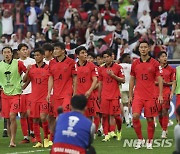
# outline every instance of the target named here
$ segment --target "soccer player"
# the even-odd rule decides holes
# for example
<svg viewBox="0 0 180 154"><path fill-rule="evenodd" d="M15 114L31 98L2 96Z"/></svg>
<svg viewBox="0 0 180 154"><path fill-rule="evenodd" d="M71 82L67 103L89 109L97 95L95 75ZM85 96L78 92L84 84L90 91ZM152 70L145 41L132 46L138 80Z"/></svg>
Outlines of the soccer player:
<svg viewBox="0 0 180 154"><path fill-rule="evenodd" d="M38 147L43 147L43 145L41 142L40 132L40 128L39 124L40 120L41 120L44 133L44 147L48 147L49 146L48 135L48 124L47 120L48 110L48 102L46 101L46 97L48 92L48 88L49 70L49 66L43 62L44 57L44 53L45 54L43 49L38 48L34 50L34 56L36 63L37 64L31 65L23 79L24 82L29 81L32 83L31 105L30 110L30 115L33 119L33 123L35 136L37 142L33 147L37 148Z"/></svg>
<svg viewBox="0 0 180 154"><path fill-rule="evenodd" d="M129 115L130 114L128 105L129 95L129 82L130 78L131 64L131 59L130 54L126 53L124 53L121 57L120 61L121 61L120 65L122 66L125 77L125 83L121 85L120 86L121 96L121 100L123 107L124 116L127 126L127 128L131 127L131 123Z"/></svg>
<svg viewBox="0 0 180 154"><path fill-rule="evenodd" d="M28 110L29 110L29 106L31 103L30 99L31 89L31 83L29 83L29 84L23 91L21 95L20 108L20 122L22 131L24 138L20 143L28 143L30 142L28 138L28 123L29 121L30 130L30 134L32 138L33 143L34 141L33 123L33 122L31 117L28 117L27 109ZM26 44L22 43L18 45L18 53L20 57L18 60L18 61L22 61L26 67L26 69L28 65L32 65L35 64L35 60L29 57L29 55L28 46ZM25 74L22 74L22 78L24 75ZM28 121L27 119L28 118Z"/></svg>
<svg viewBox="0 0 180 154"><path fill-rule="evenodd" d="M149 56L150 47L147 41L141 41L139 45L140 58L136 60L132 63L131 72L131 74L129 86L129 101L132 105L133 119L133 126L135 131L138 138L138 141L136 147L135 145L135 149L137 149L141 148L142 144L144 144L144 140L142 135L140 119L141 112L144 107L144 114L147 120L147 128L148 136L147 149L152 149L152 141L154 134L155 129L154 125L154 121L153 117L157 116L158 115L158 111L157 106L155 99L155 85L156 77L158 78L159 90L159 95L158 99L159 103L162 103L163 99L162 93L163 85L162 76L161 78L160 74L162 71L160 68L159 64L156 60ZM134 88L134 92L133 94L133 90ZM136 86L135 84L136 81Z"/></svg>
<svg viewBox="0 0 180 154"><path fill-rule="evenodd" d="M172 67L167 64L167 53L165 51L161 51L158 55L158 60L162 69L163 87L163 103L158 105L159 115L159 121L162 128L162 133L161 137L163 138L167 138L167 130L169 118L169 114L168 111L170 108L170 99L171 87L173 83L173 79L175 71ZM158 84L156 81L156 94L159 94L159 91Z"/></svg>
<svg viewBox="0 0 180 154"><path fill-rule="evenodd" d="M75 52L78 58L77 67L77 94L83 94L88 98L87 109L85 112L85 115L90 118L94 117L96 115L95 106L95 98L93 90L94 90L97 83L97 78L98 74L96 66L91 62L88 62L87 59L87 51L85 47L81 46L75 50Z"/></svg>
<svg viewBox="0 0 180 154"><path fill-rule="evenodd" d="M98 78L97 80L97 78L98 74L96 66L91 62L87 61L87 51L85 47L81 46L75 50L78 60L77 65L77 94L84 94L88 99L87 108L85 111L85 115L90 118L92 119L92 117L96 117L96 100L94 90L96 87ZM93 119L95 120L96 127L97 129L99 125L99 121L97 118ZM93 58L92 56L91 61Z"/></svg>
<svg viewBox="0 0 180 154"><path fill-rule="evenodd" d="M50 126L53 126L55 123L55 117L57 117L57 111L56 111L59 106L62 106L64 111L65 112L70 111L70 101L73 95L76 94L76 81L77 83L76 74L76 66L74 61L70 58L66 56L65 52L65 47L64 43L61 43L59 42L54 44L54 49L53 54L55 58L52 60L51 60L49 65L50 71L50 75L48 83L48 90L47 101L50 102L51 93L52 87L53 89L53 103L52 101L53 111L49 114L51 114L51 120ZM52 128L51 131L53 131Z"/></svg>
<svg viewBox="0 0 180 154"><path fill-rule="evenodd" d="M71 104L72 110L71 112L65 113L60 114L56 123L54 142L51 152L51 154L62 153L66 153L66 151L72 151L72 153L79 153L83 154L88 153L95 153L94 149L91 145L91 144L93 140L95 129L95 125L87 118L83 115L85 108L87 104L87 98L83 95L75 95L71 100ZM58 149L60 150L58 152L57 148ZM94 150L93 151L93 152L90 151Z"/></svg>
<svg viewBox="0 0 180 154"><path fill-rule="evenodd" d="M16 117L20 109L20 94L22 93L22 89L21 80L22 80L21 76L22 72L26 72L26 68L22 62L14 59L12 59L13 54L12 52L12 48L10 47L5 47L2 49L2 53L4 57L4 60L0 62L0 86L2 90L1 94L2 104L2 115L3 117L8 119L8 125L10 132L10 147L16 147L15 140L17 128Z"/></svg>
<svg viewBox="0 0 180 154"><path fill-rule="evenodd" d="M45 43L45 45L44 43L42 47L45 52L45 55L44 62L49 65L50 60L54 59L53 58L53 50L54 50L53 46L49 43Z"/></svg>
<svg viewBox="0 0 180 154"><path fill-rule="evenodd" d="M118 128L117 135L117 140L121 140L121 126L122 122L120 116L120 104L119 100L120 96L119 84L122 83L124 83L125 79L122 71L122 67L119 65L113 62L113 58L112 53L110 50L107 50L102 53L103 59L104 57L105 65L99 68L99 89L98 98L100 102L100 110L103 115L103 128L105 136L105 137L102 141L107 142L105 141L109 141L111 137L115 137L116 135L114 131L115 131L115 124L114 120L116 121L117 127Z"/></svg>

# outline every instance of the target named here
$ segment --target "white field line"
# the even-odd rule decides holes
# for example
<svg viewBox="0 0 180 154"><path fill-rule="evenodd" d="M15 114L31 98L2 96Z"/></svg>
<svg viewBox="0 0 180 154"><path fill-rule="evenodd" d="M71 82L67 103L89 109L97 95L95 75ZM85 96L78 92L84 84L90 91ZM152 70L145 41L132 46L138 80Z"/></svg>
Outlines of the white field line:
<svg viewBox="0 0 180 154"><path fill-rule="evenodd" d="M45 149L47 150L31 150L22 152L18 152L8 153L5 154L23 154L32 153L43 152L50 151L50 149Z"/></svg>

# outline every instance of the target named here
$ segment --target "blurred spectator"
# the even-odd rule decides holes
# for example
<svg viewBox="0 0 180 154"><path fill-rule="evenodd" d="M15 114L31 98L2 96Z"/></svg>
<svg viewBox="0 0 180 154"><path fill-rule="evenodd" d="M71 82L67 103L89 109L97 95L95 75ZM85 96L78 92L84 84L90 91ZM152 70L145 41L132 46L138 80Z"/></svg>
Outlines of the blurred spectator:
<svg viewBox="0 0 180 154"><path fill-rule="evenodd" d="M180 36L177 38L176 39L175 47L173 55L173 59L180 59Z"/></svg>
<svg viewBox="0 0 180 154"><path fill-rule="evenodd" d="M10 12L8 11L10 10L4 10L2 18L2 34L4 34L11 35L13 32L13 18Z"/></svg>
<svg viewBox="0 0 180 154"><path fill-rule="evenodd" d="M160 7L162 11L163 10L163 6L164 0L151 0L150 3L151 8L151 12L153 17L158 16L158 14L160 10ZM159 15L160 15L160 14L159 13Z"/></svg>
<svg viewBox="0 0 180 154"><path fill-rule="evenodd" d="M13 59L19 59L20 58L18 53L18 49L13 49Z"/></svg>
<svg viewBox="0 0 180 154"><path fill-rule="evenodd" d="M168 43L170 39L170 37L166 34L168 33L168 29L165 27L163 27L161 32L159 36L159 37L163 42L164 45L168 45Z"/></svg>
<svg viewBox="0 0 180 154"><path fill-rule="evenodd" d="M23 31L24 33L25 19L25 12L24 8L23 3L20 3L20 1L16 1L15 6L12 11L13 15L13 20L15 28L15 30L13 31L17 32L18 30L19 28L22 34Z"/></svg>
<svg viewBox="0 0 180 154"><path fill-rule="evenodd" d="M98 18L97 23L95 29L97 34L98 33L105 31L103 30L107 31L106 28L107 24L106 20L105 20L100 12L98 14Z"/></svg>
<svg viewBox="0 0 180 154"><path fill-rule="evenodd" d="M40 18L42 18L41 23L41 28L44 29L47 25L50 20L51 15L49 10L49 6L45 5L41 15L40 14Z"/></svg>
<svg viewBox="0 0 180 154"><path fill-rule="evenodd" d="M163 2L164 6L163 7L165 11L169 11L172 6L174 2L174 0L164 0L164 4Z"/></svg>
<svg viewBox="0 0 180 154"><path fill-rule="evenodd" d="M148 14L150 11L150 5L149 0L138 0L138 11L137 18L140 19L143 14L143 11L146 10Z"/></svg>
<svg viewBox="0 0 180 154"><path fill-rule="evenodd" d="M147 32L147 29L146 29L143 21L141 20L139 20L139 25L134 29L134 33L136 33L139 32L137 33L143 34Z"/></svg>
<svg viewBox="0 0 180 154"><path fill-rule="evenodd" d="M145 11L144 9L143 14L139 19L139 21L143 21L144 25L146 29L149 29L151 25L151 18L149 14L150 13L147 13L146 9Z"/></svg>
<svg viewBox="0 0 180 154"><path fill-rule="evenodd" d="M94 5L93 1L89 0L85 0L82 5L82 6L86 12L91 11L95 4Z"/></svg>
<svg viewBox="0 0 180 154"><path fill-rule="evenodd" d="M104 5L106 1L107 0L96 0L97 6L98 4L98 8L100 11L103 7L104 9Z"/></svg>
<svg viewBox="0 0 180 154"><path fill-rule="evenodd" d="M104 7L104 9L101 9L101 12L102 18L103 16L105 20L108 20L113 18L114 16L115 18L116 12L112 7L111 9L110 2L106 1Z"/></svg>
<svg viewBox="0 0 180 154"><path fill-rule="evenodd" d="M79 12L79 14L82 20L87 20L88 18L88 14L82 6L81 5Z"/></svg>
<svg viewBox="0 0 180 154"><path fill-rule="evenodd" d="M175 7L176 6L172 6L169 11L168 13L167 22L168 31L168 35L171 35L173 30L176 23L180 22L180 18L176 12Z"/></svg>
<svg viewBox="0 0 180 154"><path fill-rule="evenodd" d="M116 26L115 34L115 38L117 38L126 39L128 42L129 38L129 35L127 31L128 30L123 29L122 25L120 24L122 23L117 23Z"/></svg>
<svg viewBox="0 0 180 154"><path fill-rule="evenodd" d="M168 59L173 59L174 47L174 41L172 40L170 40L167 47L167 51Z"/></svg>
<svg viewBox="0 0 180 154"><path fill-rule="evenodd" d="M4 35L2 35L0 41L0 61L3 60L2 49L4 47L8 45L8 40L6 36Z"/></svg>
<svg viewBox="0 0 180 154"><path fill-rule="evenodd" d="M30 52L34 49L35 45L34 35L33 37L31 32L27 32L26 36L25 37L22 42L23 43L24 43L28 45L28 50L29 48Z"/></svg>
<svg viewBox="0 0 180 154"><path fill-rule="evenodd" d="M10 41L9 42L9 46L13 49L17 49L18 46L20 42L18 42L18 39L16 34L12 34L11 37Z"/></svg>
<svg viewBox="0 0 180 154"><path fill-rule="evenodd" d="M113 24L113 20L111 19L110 18L107 22L107 25L105 25L105 31L110 31L111 32L116 30L116 26Z"/></svg>
<svg viewBox="0 0 180 154"><path fill-rule="evenodd" d="M30 2L30 6L26 8L26 13L28 17L28 22L27 27L28 31L34 34L36 34L38 30L38 24L37 26L38 22L38 18L40 15L41 11L39 7L35 6L35 0L31 0Z"/></svg>
<svg viewBox="0 0 180 154"><path fill-rule="evenodd" d="M119 7L120 17L126 17L128 10L125 8L130 5L130 0L119 0Z"/></svg>
<svg viewBox="0 0 180 154"><path fill-rule="evenodd" d="M50 14L51 14L51 18L54 24L56 24L58 21L58 16L60 4L60 0L46 0L46 5L49 6Z"/></svg>
<svg viewBox="0 0 180 154"><path fill-rule="evenodd" d="M49 21L46 26L46 28L45 26L42 32L44 35L45 33L45 37L48 43L49 42L52 40L52 35L54 30L53 29L53 23Z"/></svg>
<svg viewBox="0 0 180 154"><path fill-rule="evenodd" d="M108 46L107 46L105 41L104 40L100 38L99 40L98 38L98 47L96 47L97 53L100 54L104 52L104 51L108 49Z"/></svg>

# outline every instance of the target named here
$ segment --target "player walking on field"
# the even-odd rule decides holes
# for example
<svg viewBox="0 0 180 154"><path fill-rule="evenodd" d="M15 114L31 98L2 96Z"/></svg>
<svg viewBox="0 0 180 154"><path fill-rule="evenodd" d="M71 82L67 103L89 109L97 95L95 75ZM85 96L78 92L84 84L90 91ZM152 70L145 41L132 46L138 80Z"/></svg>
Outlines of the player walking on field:
<svg viewBox="0 0 180 154"><path fill-rule="evenodd" d="M2 53L4 57L4 60L0 62L0 84L2 91L1 95L2 101L2 115L3 117L8 119L8 125L10 132L10 147L14 147L16 146L15 142L17 127L16 118L17 114L20 110L20 94L22 93L22 89L21 80L22 82L21 74L26 72L26 68L23 63L24 62L18 61L12 58L13 55L11 47L5 47L2 49Z"/></svg>
<svg viewBox="0 0 180 154"><path fill-rule="evenodd" d="M168 111L170 108L170 97L171 87L173 83L173 78L175 71L172 67L167 64L167 53L164 51L163 51L158 54L158 60L162 69L163 87L163 102L162 104L158 104L159 116L159 121L162 129L162 133L161 137L163 138L167 138L167 130L169 118L169 114ZM156 81L156 93L158 96L159 92L158 83Z"/></svg>
<svg viewBox="0 0 180 154"><path fill-rule="evenodd" d="M33 122L31 117L28 117L27 111L28 113L29 111L29 106L31 102L30 101L31 87L31 83L29 83L29 84L23 91L21 95L20 108L20 122L22 131L24 138L20 143L28 143L30 142L28 138L28 124L29 122L30 130L30 134L32 137L32 141L34 142ZM26 67L26 69L28 65L32 65L35 64L35 60L27 56L29 56L28 46L26 44L22 43L18 45L18 53L20 57L18 60L18 61L22 61ZM25 74L22 74L22 78L24 75Z"/></svg>
<svg viewBox="0 0 180 154"><path fill-rule="evenodd" d="M120 140L121 138L121 128L122 122L120 116L120 104L119 100L120 96L119 84L125 82L125 80L124 76L122 72L122 67L119 65L113 62L112 52L109 50L105 50L102 55L104 59L105 63L105 65L99 68L99 91L98 98L100 102L100 112L102 113L103 119L103 123L102 123L105 136L105 137L102 141L107 142L105 141L109 141L111 137L115 137L116 135L114 131L115 131L115 124L114 120L116 121L117 127L118 128L117 135L117 140Z"/></svg>
<svg viewBox="0 0 180 154"><path fill-rule="evenodd" d="M152 142L154 134L155 129L153 117L157 116L158 115L158 111L157 106L155 99L155 85L156 77L158 78L159 90L159 95L158 99L159 103L162 103L163 99L162 91L163 89L163 81L161 76L160 75L162 72L161 68L156 60L149 56L150 47L147 41L141 41L139 45L140 59L135 60L132 64L131 70L131 74L129 86L129 101L132 105L133 119L133 126L135 131L138 138L138 141L136 147L135 145L135 149L137 149L141 148L145 141L144 140L142 134L140 119L139 120L143 107L144 109L144 114L147 120L147 128L148 136L147 149L152 149ZM134 88L134 93L133 91Z"/></svg>
<svg viewBox="0 0 180 154"><path fill-rule="evenodd" d="M75 61L66 56L65 51L65 47L64 43L60 43L60 42L54 44L54 50L53 54L55 58L50 61L49 67L50 71L50 75L48 83L48 90L47 101L50 102L51 92L53 87L53 101L51 102L52 107L52 111L50 111L50 126L53 126L55 123L55 117L59 116L58 115L57 112L57 108L62 105L64 112L70 111L70 101L73 95L76 94L76 76L77 72L76 71Z"/></svg>
<svg viewBox="0 0 180 154"><path fill-rule="evenodd" d="M87 108L85 112L85 114L87 117L91 117L91 118L95 116L96 115L95 106L95 99L94 90L97 83L97 78L98 74L96 66L91 62L88 62L87 59L87 52L86 48L81 46L76 49L75 52L79 60L77 63L77 94L84 94L88 99Z"/></svg>
<svg viewBox="0 0 180 154"><path fill-rule="evenodd" d="M37 143L37 144L32 147L38 148L39 147L43 147L43 145L41 142L40 131L40 127L39 123L41 119L44 136L44 147L48 147L49 146L48 135L48 124L47 119L48 111L48 103L46 100L47 95L48 91L48 87L49 71L49 67L44 61L43 63L44 54L44 50L42 49L35 49L34 52L34 56L36 63L35 65L30 66L30 68L28 68L28 70L23 79L24 82L29 81L32 83L32 87L31 102L32 102L30 108L30 115L33 119L33 123L35 136Z"/></svg>

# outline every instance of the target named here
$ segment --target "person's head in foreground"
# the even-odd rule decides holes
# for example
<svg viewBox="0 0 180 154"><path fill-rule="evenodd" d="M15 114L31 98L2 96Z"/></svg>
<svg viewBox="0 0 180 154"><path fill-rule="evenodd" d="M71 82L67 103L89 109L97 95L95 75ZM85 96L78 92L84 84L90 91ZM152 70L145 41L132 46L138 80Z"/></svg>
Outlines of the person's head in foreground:
<svg viewBox="0 0 180 154"><path fill-rule="evenodd" d="M76 95L72 97L71 102L72 111L76 111L81 112L83 113L87 104L87 98L83 95Z"/></svg>

